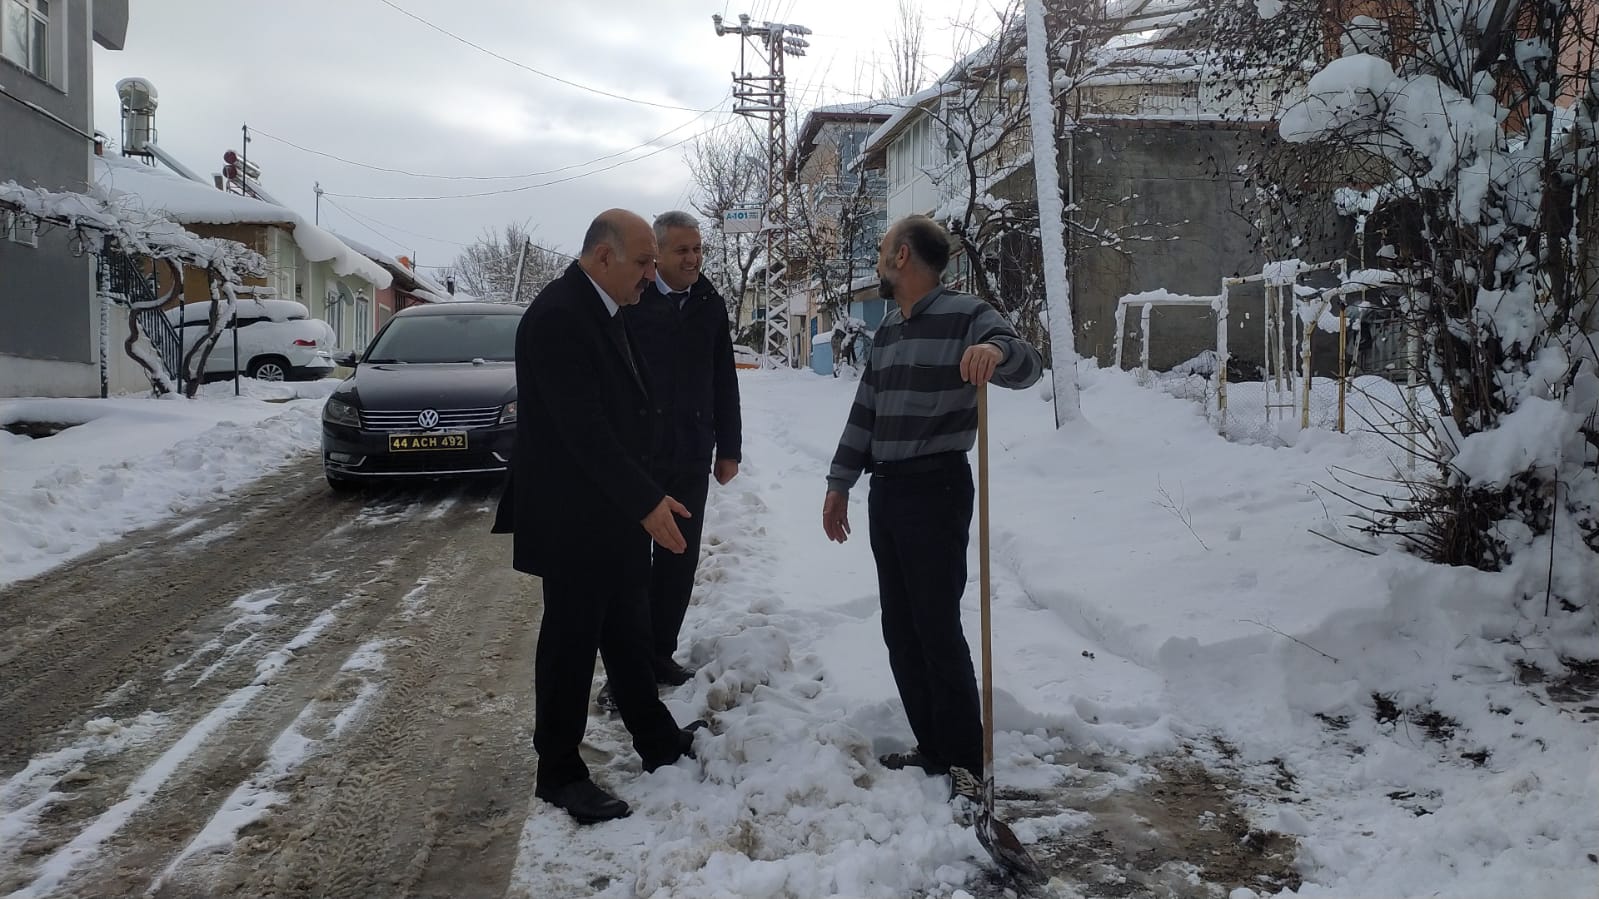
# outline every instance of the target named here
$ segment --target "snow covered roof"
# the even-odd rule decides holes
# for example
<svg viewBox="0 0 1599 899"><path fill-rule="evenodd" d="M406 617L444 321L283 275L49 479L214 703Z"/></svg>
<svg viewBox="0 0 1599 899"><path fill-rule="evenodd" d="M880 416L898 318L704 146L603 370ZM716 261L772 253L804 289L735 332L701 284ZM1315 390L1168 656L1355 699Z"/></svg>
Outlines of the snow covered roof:
<svg viewBox="0 0 1599 899"><path fill-rule="evenodd" d="M180 224L257 224L280 225L290 232L305 257L312 262L329 261L336 274L360 276L380 288L389 286L393 279L388 270L289 208L224 191L121 156L95 156L94 161L95 182L90 193L106 201L121 198L136 199L147 211L156 212Z"/></svg>
<svg viewBox="0 0 1599 899"><path fill-rule="evenodd" d="M804 168L807 159L815 149L816 141L823 127L830 122L850 123L862 125L879 124L900 110L892 101L862 101L862 102L819 107L807 113L796 142L792 170L797 172Z"/></svg>
<svg viewBox="0 0 1599 899"><path fill-rule="evenodd" d="M955 81L942 80L910 96L886 102L896 110L869 136L862 149L861 159L869 159L882 153L893 138L912 122L912 114L926 108L940 97L958 90L959 86Z"/></svg>
<svg viewBox="0 0 1599 899"><path fill-rule="evenodd" d="M352 249L383 266L393 274L399 275L403 280L409 280L415 286L413 292L428 302L447 302L458 301L457 297L451 296L446 288L430 277L401 263L398 258L394 257L368 245L340 234L334 234L337 238Z"/></svg>

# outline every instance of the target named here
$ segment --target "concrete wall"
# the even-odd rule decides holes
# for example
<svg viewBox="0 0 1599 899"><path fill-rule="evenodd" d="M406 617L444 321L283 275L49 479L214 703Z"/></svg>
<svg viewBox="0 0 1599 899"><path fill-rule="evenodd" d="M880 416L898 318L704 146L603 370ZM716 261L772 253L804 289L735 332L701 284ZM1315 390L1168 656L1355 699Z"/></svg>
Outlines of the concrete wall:
<svg viewBox="0 0 1599 899"><path fill-rule="evenodd" d="M1261 129L1153 120L1129 121L1100 120L1076 136L1073 168L1076 198L1088 219L1099 217L1105 227L1152 239L1128 242L1119 250L1076 240L1071 252L1072 291L1079 352L1110 365L1115 343L1115 309L1120 296L1155 289L1198 296L1218 294L1222 277L1258 273L1266 260L1259 248L1246 175L1269 140ZM1215 318L1208 309L1158 308L1152 314L1151 366L1162 371L1215 346ZM1264 294L1259 284L1234 288L1230 296L1229 349L1235 361L1258 366L1263 354ZM1136 364L1141 339L1137 312L1128 315L1125 356L1127 366ZM1336 338L1313 341L1318 368L1329 371L1336 361ZM1331 258L1340 248L1305 246L1295 252L1308 263Z"/></svg>
<svg viewBox="0 0 1599 899"><path fill-rule="evenodd" d="M15 244L0 234L0 387L0 395L86 395L98 393L97 330L93 282L94 256L72 254L71 235L58 228L41 229L37 248ZM91 140L48 117L9 99L0 100L0 179L60 191L85 191L90 174ZM41 80L8 60L0 59L0 83L11 95L39 106L85 132L92 132L88 0L66 0L52 6L67 17L65 70L61 88Z"/></svg>

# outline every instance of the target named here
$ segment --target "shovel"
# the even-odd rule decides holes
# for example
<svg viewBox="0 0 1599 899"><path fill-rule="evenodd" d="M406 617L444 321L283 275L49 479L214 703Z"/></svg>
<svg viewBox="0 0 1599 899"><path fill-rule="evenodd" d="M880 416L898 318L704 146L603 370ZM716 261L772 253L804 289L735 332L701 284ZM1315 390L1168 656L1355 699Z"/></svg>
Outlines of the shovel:
<svg viewBox="0 0 1599 899"><path fill-rule="evenodd" d="M976 819L976 833L981 844L1004 873L1025 884L1042 883L1047 878L1009 826L995 816L994 740L990 570L988 496L988 423L986 385L978 384L977 389L978 411L978 447L980 595L982 654L982 699L984 771L981 806Z"/></svg>

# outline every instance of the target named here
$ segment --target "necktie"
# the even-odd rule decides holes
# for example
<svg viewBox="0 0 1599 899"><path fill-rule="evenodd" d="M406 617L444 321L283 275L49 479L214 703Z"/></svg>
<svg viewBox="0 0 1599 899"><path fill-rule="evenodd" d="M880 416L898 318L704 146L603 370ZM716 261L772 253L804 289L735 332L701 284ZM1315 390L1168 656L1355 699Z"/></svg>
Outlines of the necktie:
<svg viewBox="0 0 1599 899"><path fill-rule="evenodd" d="M680 291L672 291L668 294L674 301L679 311L683 308L689 295L689 290L684 290Z"/></svg>

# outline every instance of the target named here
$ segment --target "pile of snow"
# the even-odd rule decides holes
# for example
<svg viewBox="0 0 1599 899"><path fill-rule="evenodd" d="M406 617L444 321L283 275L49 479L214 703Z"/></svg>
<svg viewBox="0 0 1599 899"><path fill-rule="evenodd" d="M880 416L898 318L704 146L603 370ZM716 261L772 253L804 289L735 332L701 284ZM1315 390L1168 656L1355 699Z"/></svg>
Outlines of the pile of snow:
<svg viewBox="0 0 1599 899"><path fill-rule="evenodd" d="M30 577L138 528L219 498L319 445L321 400L339 383L336 379L268 384L244 378L245 396L234 398L232 381L207 384L197 398L15 399L0 401L0 426L27 421L71 426L51 436L34 439L0 429L0 585Z"/></svg>

